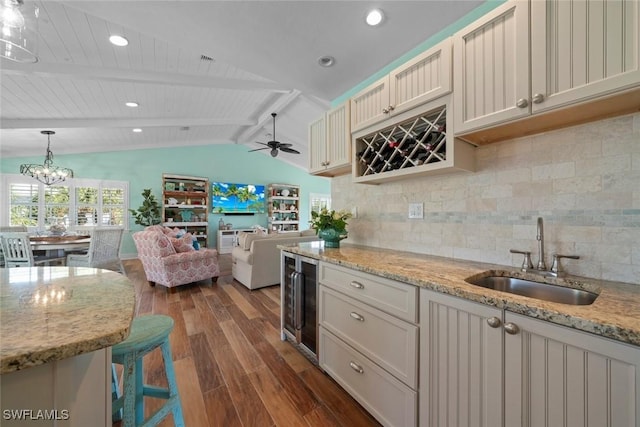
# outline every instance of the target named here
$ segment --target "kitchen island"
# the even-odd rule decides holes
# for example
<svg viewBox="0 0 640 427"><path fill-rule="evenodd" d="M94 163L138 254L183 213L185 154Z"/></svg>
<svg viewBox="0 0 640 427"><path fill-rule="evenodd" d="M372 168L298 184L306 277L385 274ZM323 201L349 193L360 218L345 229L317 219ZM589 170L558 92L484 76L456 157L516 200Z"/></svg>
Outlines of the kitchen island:
<svg viewBox="0 0 640 427"><path fill-rule="evenodd" d="M0 268L0 368L2 425L27 425L36 421L40 425L73 426L111 426L110 405L111 347L127 338L134 314L135 293L131 282L121 274L106 270L77 267Z"/></svg>

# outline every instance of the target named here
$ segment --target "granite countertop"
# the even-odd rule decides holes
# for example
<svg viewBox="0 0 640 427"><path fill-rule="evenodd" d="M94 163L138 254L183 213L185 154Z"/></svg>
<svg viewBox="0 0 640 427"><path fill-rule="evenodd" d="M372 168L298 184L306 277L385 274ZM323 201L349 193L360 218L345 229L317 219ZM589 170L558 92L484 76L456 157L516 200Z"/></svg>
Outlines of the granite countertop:
<svg viewBox="0 0 640 427"><path fill-rule="evenodd" d="M118 273L106 270L77 267L22 267L18 268L0 268L0 374L8 373L112 346L128 338L130 325L134 316L135 294L133 285L126 277Z"/></svg>
<svg viewBox="0 0 640 427"><path fill-rule="evenodd" d="M287 251L428 289L460 297L510 311L588 332L638 346L640 346L640 285L569 276L561 279L542 277L533 273L523 273L514 267L453 259L385 249L343 244L337 249L323 247L322 242L312 242L289 246L278 246ZM579 306L550 302L484 288L467 283L464 279L490 271L498 275L508 275L591 291L600 294L593 304Z"/></svg>

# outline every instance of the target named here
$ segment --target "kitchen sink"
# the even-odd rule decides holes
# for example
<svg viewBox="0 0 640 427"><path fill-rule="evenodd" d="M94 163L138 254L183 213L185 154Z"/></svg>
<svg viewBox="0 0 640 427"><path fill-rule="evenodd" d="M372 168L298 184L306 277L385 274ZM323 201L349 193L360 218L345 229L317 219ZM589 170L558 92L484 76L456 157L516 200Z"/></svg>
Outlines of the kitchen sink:
<svg viewBox="0 0 640 427"><path fill-rule="evenodd" d="M598 296L598 294L584 290L567 287L518 278L502 276L476 276L466 279L467 283L478 286L499 291L506 292L546 301L574 305L589 305L593 303Z"/></svg>

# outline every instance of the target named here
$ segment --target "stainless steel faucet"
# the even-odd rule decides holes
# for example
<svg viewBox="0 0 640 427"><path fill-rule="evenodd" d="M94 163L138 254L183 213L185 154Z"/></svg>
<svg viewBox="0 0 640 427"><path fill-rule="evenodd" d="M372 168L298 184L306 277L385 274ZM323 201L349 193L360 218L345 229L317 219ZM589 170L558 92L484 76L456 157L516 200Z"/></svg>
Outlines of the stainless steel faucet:
<svg viewBox="0 0 640 427"><path fill-rule="evenodd" d="M562 258L579 259L579 256L573 255L569 255L553 254L553 263L551 269L547 271L547 270L544 258L544 240L543 219L538 216L537 223L537 233L536 238L538 242L538 247L539 259L536 267L534 271L536 270L546 276L561 277L565 275L565 274L560 265L560 259ZM521 271L526 272L534 269L531 260L531 252L511 249L510 252L524 255L523 265L522 263Z"/></svg>
<svg viewBox="0 0 640 427"><path fill-rule="evenodd" d="M536 236L538 243L538 247L539 259L537 265L537 269L542 271L546 271L546 266L544 260L544 238L543 225L543 221L542 217L538 217L537 222L537 236Z"/></svg>

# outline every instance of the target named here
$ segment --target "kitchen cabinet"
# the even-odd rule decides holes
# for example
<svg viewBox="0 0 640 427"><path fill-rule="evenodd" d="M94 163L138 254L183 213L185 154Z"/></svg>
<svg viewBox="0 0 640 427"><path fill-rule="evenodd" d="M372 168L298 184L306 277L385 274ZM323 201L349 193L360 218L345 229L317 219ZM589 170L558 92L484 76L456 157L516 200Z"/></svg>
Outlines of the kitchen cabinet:
<svg viewBox="0 0 640 427"><path fill-rule="evenodd" d="M421 384L425 385L420 389L421 426L450 426L467 425L469 420L482 420L481 424L494 426L589 425L636 426L640 421L640 348L572 329L421 288L420 295L421 328L420 347Z"/></svg>
<svg viewBox="0 0 640 427"><path fill-rule="evenodd" d="M309 165L309 172L316 175L327 176L335 176L351 172L351 142L350 115L350 103L345 103L330 110L317 120L311 123L309 129L309 146L310 150Z"/></svg>
<svg viewBox="0 0 640 427"><path fill-rule="evenodd" d="M456 171L475 171L474 147L468 143L454 138L452 130L452 120L450 96L448 95L396 116L393 122L387 126L372 132L365 130L354 134L354 143L355 161L353 166L354 182L367 183L380 183L410 177Z"/></svg>
<svg viewBox="0 0 640 427"><path fill-rule="evenodd" d="M509 0L453 36L454 54L453 67L455 119L456 136L480 144L542 131L617 114L633 111L638 106L640 81L640 5L634 0L575 1L553 0L537 1ZM490 131L485 129L506 124Z"/></svg>
<svg viewBox="0 0 640 427"><path fill-rule="evenodd" d="M268 210L268 233L299 232L300 191L300 187L296 185L286 184L268 184L267 204Z"/></svg>
<svg viewBox="0 0 640 427"><path fill-rule="evenodd" d="M209 182L207 178L168 174L163 174L163 180L162 225L170 227L178 227L184 229L197 238L200 246L206 247L208 236L209 190Z"/></svg>
<svg viewBox="0 0 640 427"><path fill-rule="evenodd" d="M401 113L451 92L451 40L447 39L395 69L390 73L361 91L350 99L351 111L351 131L355 132L372 126Z"/></svg>
<svg viewBox="0 0 640 427"><path fill-rule="evenodd" d="M319 323L319 366L331 376L381 423L388 426L415 426L417 421L418 356L417 295L416 287L334 265L320 262L319 281L320 285L318 309Z"/></svg>

